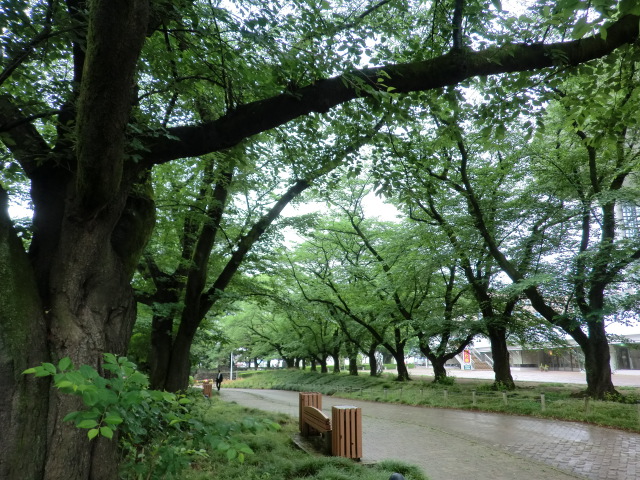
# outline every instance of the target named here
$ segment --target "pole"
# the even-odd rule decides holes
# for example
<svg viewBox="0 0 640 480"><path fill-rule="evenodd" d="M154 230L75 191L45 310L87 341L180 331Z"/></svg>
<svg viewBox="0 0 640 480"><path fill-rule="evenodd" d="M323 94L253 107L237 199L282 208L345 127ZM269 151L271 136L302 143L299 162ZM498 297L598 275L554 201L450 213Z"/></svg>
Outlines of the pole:
<svg viewBox="0 0 640 480"><path fill-rule="evenodd" d="M233 380L233 352L231 352L230 357L230 376L229 380Z"/></svg>

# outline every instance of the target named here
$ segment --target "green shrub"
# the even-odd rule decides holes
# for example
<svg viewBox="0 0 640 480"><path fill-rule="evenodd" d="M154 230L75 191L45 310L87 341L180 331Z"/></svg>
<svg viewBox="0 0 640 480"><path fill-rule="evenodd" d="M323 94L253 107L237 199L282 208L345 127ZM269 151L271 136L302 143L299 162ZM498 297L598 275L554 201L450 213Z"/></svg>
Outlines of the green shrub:
<svg viewBox="0 0 640 480"><path fill-rule="evenodd" d="M239 424L225 421L207 422L200 420L203 400L201 394L192 397L148 389L148 378L136 369L135 365L126 358L105 353L102 368L109 373L109 377L101 377L93 367L82 365L76 370L69 358L62 358L57 366L49 363L25 370L24 374L33 374L37 377L53 377L54 386L62 392L81 397L86 408L65 415L64 421L73 421L78 428L87 430L88 442L100 435L112 440L117 431L123 458L123 466L127 473L124 478L166 479L179 478L181 473L196 458L207 457L214 451L222 452L227 459L242 462L253 450L245 443L237 440L239 432L254 432L269 428L278 429L279 425L271 422L265 423L246 418Z"/></svg>

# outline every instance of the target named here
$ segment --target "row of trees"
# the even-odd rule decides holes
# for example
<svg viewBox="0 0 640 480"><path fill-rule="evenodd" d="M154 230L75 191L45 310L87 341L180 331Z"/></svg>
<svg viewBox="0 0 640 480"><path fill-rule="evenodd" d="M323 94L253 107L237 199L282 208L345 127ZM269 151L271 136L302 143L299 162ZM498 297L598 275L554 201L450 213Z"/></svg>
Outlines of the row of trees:
<svg viewBox="0 0 640 480"><path fill-rule="evenodd" d="M272 343L286 343L290 324L299 327L292 315L318 323L318 306L324 306L323 321L334 324L328 334L366 355L382 345L396 359L400 381L409 378L404 361L411 338L419 341L413 346L432 362L437 381L445 376L444 363L462 351L480 333L491 340L496 382L513 388L506 340L534 342L540 334L553 344L563 335L574 340L584 354L588 394L598 398L616 394L611 378L607 323L637 320L637 261L640 256L640 236L636 206L640 197L637 184L638 160L638 51L629 48L594 66L586 66L568 79L557 78L540 84L533 97L541 107L536 116L514 114L503 101L500 121L487 122L486 112L472 96L453 89L437 100L424 95L428 108L412 107L413 119L390 124L361 155L361 163L372 166L368 182L393 199L403 214L400 223L376 223L366 218L361 207L366 190L348 183L318 196L334 206L333 214L319 219L306 240L273 274L290 281L272 287L272 296L300 297L295 308L284 299L270 307L288 312L281 331L259 332L253 322L250 331ZM300 355L338 356L329 349L301 341L301 334L288 347Z"/></svg>
<svg viewBox="0 0 640 480"><path fill-rule="evenodd" d="M353 174L361 168L356 154L364 144L375 142L380 149L375 163L382 168L384 188L398 194L403 203L428 215L428 197L420 193L414 201L402 185L405 167L462 197L471 207L481 199L469 171L466 107L456 107L453 86L474 87L490 99L476 107L485 123L480 131L497 142L506 136L504 123L539 97L526 95L527 88L574 75L579 64L607 73L615 62L626 65L638 35L638 10L633 2L602 2L588 9L574 2L561 2L553 9L541 2L520 16L501 9L500 2L445 2L381 1L362 4L340 0L297 2L245 0L241 2L134 0L5 0L1 2L0 138L2 145L0 208L0 376L3 387L0 411L4 431L0 443L0 478L117 478L117 444L102 438L91 441L62 419L78 406L77 401L51 389L47 380L22 376L22 370L44 361L56 362L65 357L100 370L104 352L125 354L136 318L136 301L148 305L152 318L150 361L154 386L177 391L188 384L190 347L203 320L227 310L233 297L228 289L241 267L252 276L269 271L269 251L257 249L258 241L278 234L274 224L285 205L313 186L331 186L349 160ZM590 333L578 334L577 318L549 305L537 280L521 264L511 269L491 224L480 231L490 254L534 305L541 297L550 321L571 331L586 345L600 334L595 321L586 325ZM625 184L614 162L606 176L595 167L585 174L591 185L580 199L585 224L592 225L593 205L608 205L604 185ZM452 163L421 167L408 153L426 148L401 134L402 129L424 137L442 129L461 141L437 148L439 160ZM442 294L451 296L449 321L452 326L469 299L458 291L463 258L440 270ZM587 234L577 264L585 312L597 312L597 292L588 282L592 244ZM400 353L413 310L404 297L388 311L394 320L392 348ZM624 271L617 242L604 242L597 264L608 280ZM33 210L32 222L15 221L7 212L10 203L28 204ZM391 279L392 264L375 243L384 277ZM594 164L605 147L582 140L580 144L595 150ZM583 135L593 134L568 104ZM582 102L567 86L558 93ZM334 309L334 323L346 317L345 311ZM601 231L610 231L603 212ZM426 305L416 295L416 308ZM625 171L629 157L620 157ZM363 277L353 289L366 285ZM489 158L478 152L479 163Z"/></svg>

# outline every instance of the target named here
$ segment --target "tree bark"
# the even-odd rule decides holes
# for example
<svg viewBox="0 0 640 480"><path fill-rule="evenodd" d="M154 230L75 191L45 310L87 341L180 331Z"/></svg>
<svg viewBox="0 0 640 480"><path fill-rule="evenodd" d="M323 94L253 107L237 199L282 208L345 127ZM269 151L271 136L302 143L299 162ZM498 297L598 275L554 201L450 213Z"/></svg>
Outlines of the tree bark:
<svg viewBox="0 0 640 480"><path fill-rule="evenodd" d="M166 382L169 370L173 340L172 330L173 324L173 319L155 314L152 319L151 345L150 362L150 385L153 390L166 390Z"/></svg>
<svg viewBox="0 0 640 480"><path fill-rule="evenodd" d="M608 340L606 336L604 320L600 322L590 322L589 327L589 342L583 349L585 356L585 366L587 382L587 395L599 399L613 398L619 396L613 384L610 363L610 353Z"/></svg>
<svg viewBox="0 0 640 480"><path fill-rule="evenodd" d="M406 340L401 340L402 335L399 328L394 328L395 344L393 348L388 344L383 344L389 351L396 362L397 374L396 381L409 381L410 379L408 370L405 361L405 350Z"/></svg>
<svg viewBox="0 0 640 480"><path fill-rule="evenodd" d="M376 356L377 347L378 345L374 343L368 351L367 354L369 361L370 372L370 376L378 376L378 364Z"/></svg>
<svg viewBox="0 0 640 480"><path fill-rule="evenodd" d="M318 361L318 362L320 365L320 372L323 373L328 373L327 358L325 357L320 357Z"/></svg>
<svg viewBox="0 0 640 480"><path fill-rule="evenodd" d="M396 357L397 367L397 376L396 380L399 381L409 381L410 379L409 373L405 362L403 357L400 361Z"/></svg>
<svg viewBox="0 0 640 480"><path fill-rule="evenodd" d="M345 346L347 353L349 365L348 369L349 371L349 375L356 376L358 375L358 364L357 366L358 358L358 350L356 346L351 341L345 342Z"/></svg>
<svg viewBox="0 0 640 480"><path fill-rule="evenodd" d="M506 329L501 326L492 325L491 321L487 328L489 339L491 343L491 347L493 362L493 368L495 381L494 385L511 390L515 389L515 383L511 374L510 367L509 350L508 352L506 337Z"/></svg>
<svg viewBox="0 0 640 480"><path fill-rule="evenodd" d="M339 353L334 352L332 355L332 356L334 360L333 373L340 373L341 371L340 361L340 357Z"/></svg>
<svg viewBox="0 0 640 480"><path fill-rule="evenodd" d="M139 207L128 202L131 186L137 179L135 173L123 174L125 127L130 115L134 72L146 30L147 1L95 1L90 4L87 47L76 120L77 140L74 153L58 151L57 167L36 167L31 175L35 210L36 239L30 254L36 273L41 302L49 333L47 340L52 362L68 355L76 365L86 364L99 369L103 352L125 354L135 316L135 305L129 284L134 264L148 238L148 230L137 232L134 228L139 225L126 215L127 209ZM62 420L69 412L81 407L79 398L59 394L57 390L49 394L46 444L22 445L24 458L33 458L34 452L44 452L44 468L40 464L43 479L99 479L116 478L118 464L114 442L87 442L86 432ZM44 396L32 404L46 402L48 397ZM47 351L44 344L33 348ZM49 177L47 170L57 173Z"/></svg>
<svg viewBox="0 0 640 480"><path fill-rule="evenodd" d="M190 355L190 351L197 327L192 327L193 324L182 322L181 323L170 351L170 360L164 386L167 391L174 392L182 391L186 389L191 366Z"/></svg>
<svg viewBox="0 0 640 480"><path fill-rule="evenodd" d="M359 376L358 365L357 359L358 360L357 356L350 356L348 360L349 360L349 375L354 376Z"/></svg>
<svg viewBox="0 0 640 480"><path fill-rule="evenodd" d="M46 433L49 390L49 381L22 375L23 370L49 360L44 315L35 277L20 240L16 234L7 213L8 204L6 194L0 187L0 290L2 294L0 300L0 317L2 324L0 331L0 384L3 390L0 396L0 423L2 430L0 437L0 478L5 479L19 478L29 480L42 478L46 451Z"/></svg>
<svg viewBox="0 0 640 480"><path fill-rule="evenodd" d="M434 383L440 383L447 378L446 367L445 369L446 360L440 357L438 357L431 355L427 357L431 363L434 371Z"/></svg>

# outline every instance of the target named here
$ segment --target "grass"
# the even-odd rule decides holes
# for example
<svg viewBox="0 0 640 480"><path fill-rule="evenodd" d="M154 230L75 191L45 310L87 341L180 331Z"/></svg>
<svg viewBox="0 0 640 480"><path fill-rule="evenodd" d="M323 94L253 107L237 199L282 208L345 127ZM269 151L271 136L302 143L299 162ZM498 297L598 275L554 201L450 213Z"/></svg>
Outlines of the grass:
<svg viewBox="0 0 640 480"><path fill-rule="evenodd" d="M428 480L418 468L401 462L381 462L375 465L367 466L344 458L312 456L300 450L294 445L292 438L298 427L297 420L287 416L259 411L242 407L236 404L223 402L215 396L210 400L202 400L202 416L204 420L215 420L222 417L227 421L243 422L249 416L255 419L273 419L283 428L277 431L268 430L255 433L239 433L234 436L235 440L247 443L254 453L246 457L243 463L227 459L224 453L210 452L208 457L198 458L186 472L182 472L179 478L187 480L208 480L212 478L254 480L387 480L393 472L400 472L409 480Z"/></svg>
<svg viewBox="0 0 640 480"><path fill-rule="evenodd" d="M428 377L403 383L395 381L391 374L373 378L369 375L351 376L343 373L339 374L331 373L326 374L297 370L272 370L245 373L237 381L225 382L224 387L251 388L267 388L298 391L317 391L324 394L347 398L430 407L463 409L576 421L633 431L640 432L640 388L630 387L618 387L623 401L596 401L583 398L581 394L584 386L568 384L550 383L516 382L517 388L512 391L497 391L490 380L462 379L450 379L451 385L436 385Z"/></svg>

